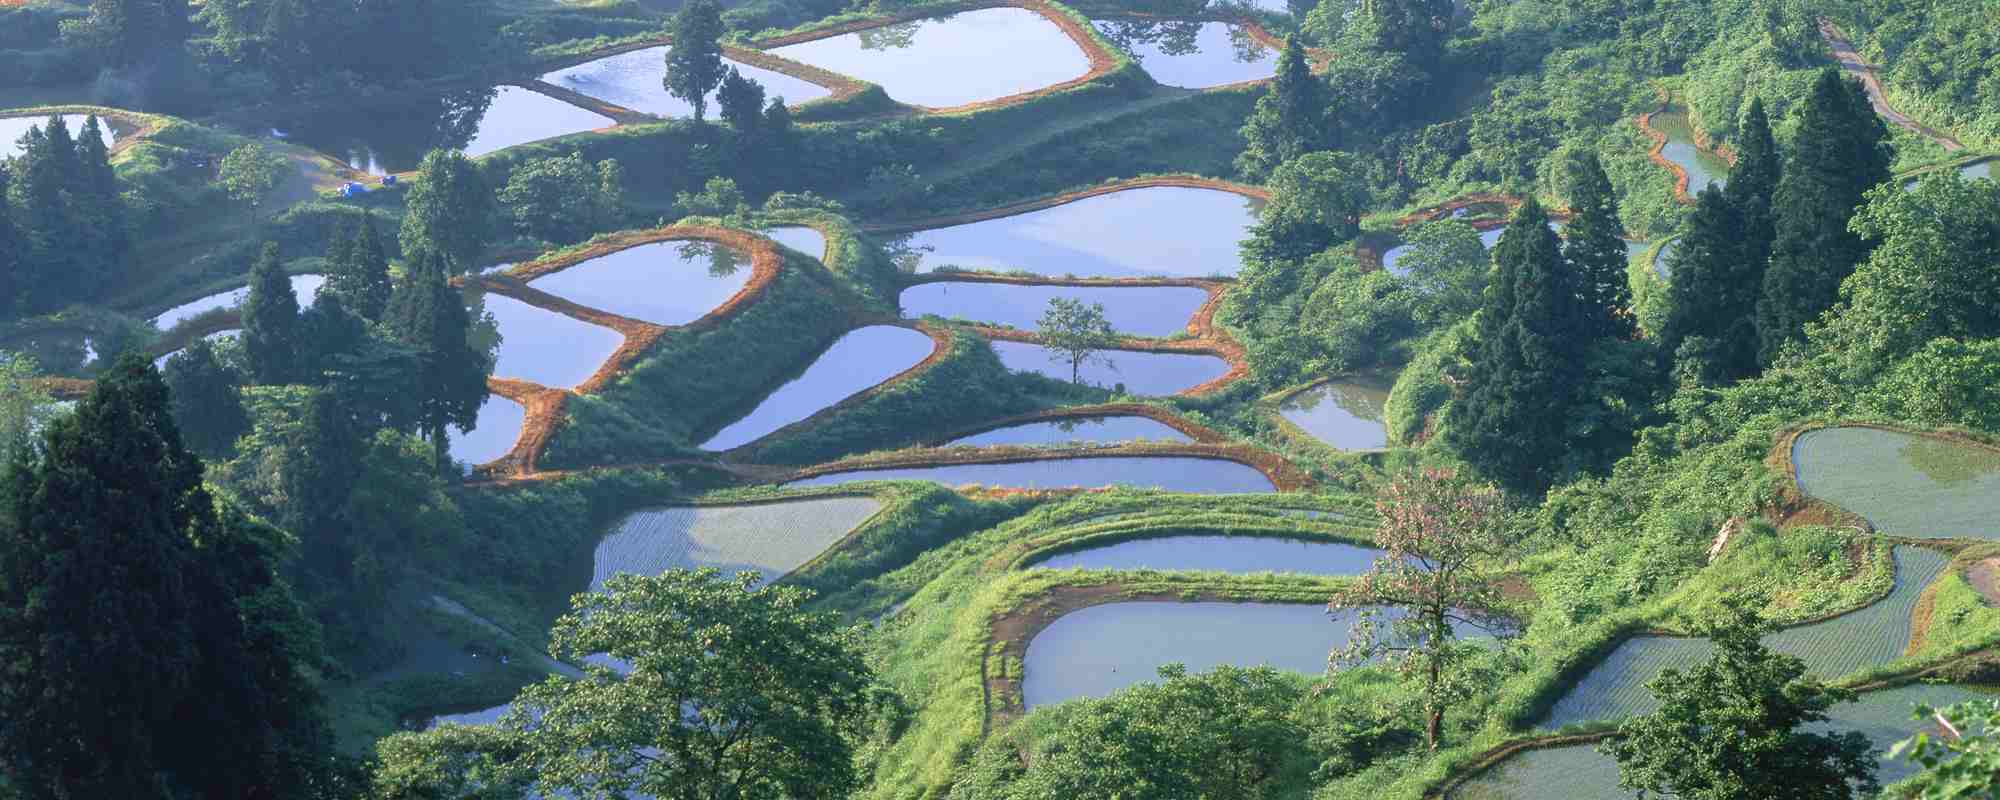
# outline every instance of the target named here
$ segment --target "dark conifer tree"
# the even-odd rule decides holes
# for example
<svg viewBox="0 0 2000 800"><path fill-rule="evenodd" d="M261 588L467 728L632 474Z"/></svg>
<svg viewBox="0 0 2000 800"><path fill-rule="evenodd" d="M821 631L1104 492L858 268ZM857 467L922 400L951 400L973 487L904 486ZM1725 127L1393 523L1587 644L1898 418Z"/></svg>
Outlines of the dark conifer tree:
<svg viewBox="0 0 2000 800"><path fill-rule="evenodd" d="M77 177L71 181L70 210L79 239L75 244L87 272L79 278L91 286L99 284L121 269L129 252L130 244L119 180L110 163L103 129L96 115L86 117L81 136L76 141Z"/></svg>
<svg viewBox="0 0 2000 800"><path fill-rule="evenodd" d="M465 274L476 268L478 258L488 245L493 230L496 204L494 193L476 164L461 152L438 149L426 153L419 168L419 176L406 194L406 210L400 231L401 248L405 258L413 262L428 253L445 266L449 274Z"/></svg>
<svg viewBox="0 0 2000 800"><path fill-rule="evenodd" d="M1540 493L1555 481L1566 453L1564 413L1583 377L1584 354L1590 340L1583 327L1571 282L1565 279L1560 246L1539 203L1530 196L1515 215L1494 251L1497 273L1478 318L1477 337L1461 395L1451 407L1446 439L1460 454L1501 485L1518 492Z"/></svg>
<svg viewBox="0 0 2000 800"><path fill-rule="evenodd" d="M1863 201L1863 193L1890 178L1886 126L1874 112L1861 85L1844 79L1836 68L1828 67L1821 72L1805 100L1800 126L1773 199L1775 237L1756 308L1760 363L1770 365L1785 344L1804 337L1804 327L1837 302L1840 284L1866 256L1873 244L1849 231L1848 222Z"/></svg>
<svg viewBox="0 0 2000 800"><path fill-rule="evenodd" d="M446 284L443 265L431 257L412 261L392 297L384 320L401 342L415 351L419 363L417 395L419 428L433 444L437 466L442 472L450 466L445 428L450 425L469 432L476 424L476 413L487 397L486 379L492 368L490 358L470 346L467 335L471 322L462 294Z"/></svg>
<svg viewBox="0 0 2000 800"><path fill-rule="evenodd" d="M1313 74L1302 43L1295 34L1287 38L1275 76L1241 130L1248 148L1237 159L1239 169L1252 177L1261 178L1281 164L1308 152L1339 147L1330 132L1329 123L1331 99L1323 79Z"/></svg>
<svg viewBox="0 0 2000 800"><path fill-rule="evenodd" d="M164 380L171 391L173 416L191 450L208 458L226 457L237 438L249 430L249 420L241 399L242 375L222 362L207 338L198 340L170 358L163 371Z"/></svg>
<svg viewBox="0 0 2000 800"><path fill-rule="evenodd" d="M371 218L365 218L358 223L351 257L354 274L347 282L351 290L348 297L348 307L368 321L379 320L387 306L393 287L389 269L389 259L385 245Z"/></svg>
<svg viewBox="0 0 2000 800"><path fill-rule="evenodd" d="M1573 166L1568 194L1574 215L1566 227L1562 254L1576 286L1581 310L1588 318L1587 328L1593 338L1630 339L1637 333L1629 310L1631 305L1630 283L1627 275L1628 251L1622 238L1623 230L1611 184L1597 154L1590 151L1577 158Z"/></svg>
<svg viewBox="0 0 2000 800"><path fill-rule="evenodd" d="M1755 319L1761 266L1742 257L1749 244L1741 227L1745 222L1722 190L1712 186L1702 190L1668 261L1670 306L1661 335L1663 352L1673 357L1688 340L1699 338L1702 343L1688 355L1703 362L1687 366L1697 374L1735 381L1759 372Z"/></svg>
<svg viewBox="0 0 2000 800"><path fill-rule="evenodd" d="M26 242L14 222L13 205L10 198L11 173L4 160L0 160L0 320L24 312L27 305L24 280L26 276L28 255Z"/></svg>
<svg viewBox="0 0 2000 800"><path fill-rule="evenodd" d="M724 81L725 69L719 40L725 30L721 17L721 6L714 0L688 0L675 15L673 22L673 44L665 56L667 69L662 85L671 95L692 105L697 123L704 119L707 106L706 96Z"/></svg>
<svg viewBox="0 0 2000 800"><path fill-rule="evenodd" d="M299 305L290 281L283 269L277 243L266 243L250 273L249 294L242 304L243 346L248 368L255 383L268 385L290 383L297 374L299 347Z"/></svg>
<svg viewBox="0 0 2000 800"><path fill-rule="evenodd" d="M353 357L364 349L368 340L367 322L347 309L343 293L321 291L314 305L299 314L299 350L300 378L308 383L321 384L324 371L334 367L340 357Z"/></svg>
<svg viewBox="0 0 2000 800"><path fill-rule="evenodd" d="M26 255L19 281L24 306L31 314L52 310L69 301L75 293L74 249L75 233L64 194L74 172L64 165L74 163L74 151L59 148L44 130L33 126L21 139L22 151L14 161L15 173L11 191Z"/></svg>

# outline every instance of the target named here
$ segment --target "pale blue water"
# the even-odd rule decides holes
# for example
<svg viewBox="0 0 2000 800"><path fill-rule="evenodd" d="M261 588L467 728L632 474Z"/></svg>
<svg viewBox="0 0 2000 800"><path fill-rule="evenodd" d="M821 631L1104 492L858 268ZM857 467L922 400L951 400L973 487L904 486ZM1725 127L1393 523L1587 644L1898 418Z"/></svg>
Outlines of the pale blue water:
<svg viewBox="0 0 2000 800"><path fill-rule="evenodd" d="M1278 53L1252 38L1243 27L1221 22L1144 21L1108 20L1094 23L1098 30L1127 52L1159 83L1170 86L1200 89L1273 77L1277 68Z"/></svg>
<svg viewBox="0 0 2000 800"><path fill-rule="evenodd" d="M1055 569L1176 570L1209 570L1237 574L1271 572L1322 575L1357 575L1368 571L1383 550L1340 543L1252 536L1187 535L1134 540L1059 554L1031 564L1035 567Z"/></svg>
<svg viewBox="0 0 2000 800"><path fill-rule="evenodd" d="M869 480L930 480L950 486L974 485L1032 489L1099 488L1117 485L1191 493L1260 493L1276 491L1270 480L1254 468L1232 461L1172 456L1135 456L1098 458L1068 458L998 464L955 465L848 471L792 482L790 486L829 486Z"/></svg>
<svg viewBox="0 0 2000 800"><path fill-rule="evenodd" d="M1088 57L1053 22L1023 8L992 8L891 25L772 49L773 54L880 85L894 100L922 106L947 107L999 98L1038 89L1083 76L1089 69Z"/></svg>
<svg viewBox="0 0 2000 800"><path fill-rule="evenodd" d="M472 465L485 464L501 457L511 451L521 434L525 415L524 407L504 397L489 395L477 414L475 429L466 433L454 427L447 427L449 453L453 459Z"/></svg>
<svg viewBox="0 0 2000 800"><path fill-rule="evenodd" d="M248 297L250 289L246 286L204 297L169 309L153 319L153 326L161 330L167 330L192 317L217 309L236 307ZM317 274L292 275L289 280L296 298L301 308L309 307L314 303L318 289L325 283L325 277Z"/></svg>
<svg viewBox="0 0 2000 800"><path fill-rule="evenodd" d="M1160 442L1190 442L1192 438L1169 426L1150 418L1139 416L1108 416L1027 423L988 431L952 441L947 446L1049 445L1071 443L1114 443L1141 440Z"/></svg>
<svg viewBox="0 0 2000 800"><path fill-rule="evenodd" d="M805 226L781 226L763 230L763 235L782 245L819 260L824 260L827 243L825 235L816 229Z"/></svg>
<svg viewBox="0 0 2000 800"><path fill-rule="evenodd" d="M475 157L516 145L615 125L615 120L520 87L501 85L463 152Z"/></svg>
<svg viewBox="0 0 2000 800"><path fill-rule="evenodd" d="M1097 195L1055 207L997 219L918 232L910 238L911 246L933 248L915 265L915 272L930 272L944 266L987 271L1022 270L1048 276L1110 277L1159 276L1189 277L1232 276L1240 269L1239 245L1256 221L1256 201L1221 190L1175 187L1147 187Z"/></svg>
<svg viewBox="0 0 2000 800"><path fill-rule="evenodd" d="M492 375L530 381L551 388L568 388L588 379L623 343L623 336L616 331L532 306L501 295L474 291L468 293L468 302L474 304L474 315L480 312L479 298L483 298L483 310L494 315L502 339Z"/></svg>
<svg viewBox="0 0 2000 800"><path fill-rule="evenodd" d="M30 128L45 128L48 115L37 115L0 118L0 158L11 158L21 154L20 140ZM74 139L80 135L87 115L70 114L62 117L63 124ZM117 135L106 121L100 118L100 127L106 139L105 144L109 146L115 144Z"/></svg>
<svg viewBox="0 0 2000 800"><path fill-rule="evenodd" d="M1228 363L1220 357L1195 354L1118 351L1103 351L1081 367L1080 378L1086 384L1108 388L1123 384L1127 394L1146 396L1171 395L1220 377L1228 371ZM1059 362L1052 357L1052 351L1042 345L997 340L992 345L1004 365L1011 370L1033 372L1064 381L1071 380L1071 365L1066 359Z"/></svg>
<svg viewBox="0 0 2000 800"><path fill-rule="evenodd" d="M1384 389L1348 383L1329 383L1297 393L1281 407L1280 413L1284 418L1329 446L1345 450L1366 450L1387 447L1388 441L1382 413L1389 393Z"/></svg>
<svg viewBox="0 0 2000 800"><path fill-rule="evenodd" d="M693 105L669 94L662 85L666 74L665 59L670 47L659 46L608 57L545 74L541 80L619 106L665 118L688 118L693 116ZM766 100L781 97L792 107L829 95L829 90L816 84L781 73L725 59L723 67L736 69L743 77L753 80L764 88ZM707 97L706 111L709 119L718 119L721 112L716 91L711 91Z"/></svg>
<svg viewBox="0 0 2000 800"><path fill-rule="evenodd" d="M894 326L879 325L857 329L840 338L803 373L777 389L747 415L721 430L701 446L704 450L716 451L727 450L753 441L882 382L919 363L934 350L934 342L922 332Z"/></svg>
<svg viewBox="0 0 2000 800"><path fill-rule="evenodd" d="M1191 287L1065 287L966 282L942 282L916 285L903 291L899 299L906 317L919 318L926 314L1035 331L1052 298L1065 298L1103 306L1106 318L1117 332L1133 336L1164 337L1187 331L1194 315L1207 300L1207 290Z"/></svg>
<svg viewBox="0 0 2000 800"><path fill-rule="evenodd" d="M644 244L592 259L529 282L530 286L591 308L662 325L682 325L701 318L740 292L754 272L749 257L726 247L705 242L669 241Z"/></svg>

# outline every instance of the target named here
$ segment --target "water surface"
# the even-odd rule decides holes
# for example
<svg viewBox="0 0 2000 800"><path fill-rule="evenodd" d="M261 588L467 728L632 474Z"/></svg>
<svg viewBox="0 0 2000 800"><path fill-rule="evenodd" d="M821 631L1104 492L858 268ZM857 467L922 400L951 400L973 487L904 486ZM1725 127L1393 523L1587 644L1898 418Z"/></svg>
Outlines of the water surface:
<svg viewBox="0 0 2000 800"><path fill-rule="evenodd" d="M1099 353L1081 367L1080 378L1083 383L1108 388L1123 384L1126 395L1161 396L1174 394L1215 379L1227 373L1229 365L1224 359L1211 355L1113 350ZM1003 364L1010 370L1032 372L1068 382L1072 376L1071 363L1065 358L1059 361L1055 353L1042 345L1008 341L995 341L992 345Z"/></svg>
<svg viewBox="0 0 2000 800"><path fill-rule="evenodd" d="M1840 427L1812 430L1795 438L1793 453L1797 483L1806 494L1859 514L1885 534L1923 538L2000 539L2000 451L1898 432L1859 427Z"/></svg>
<svg viewBox="0 0 2000 800"><path fill-rule="evenodd" d="M1053 299L1064 298L1103 306L1105 317L1116 331L1132 336L1163 337L1186 332L1194 315L1208 299L1208 291L1195 287L1078 287L1022 285L974 282L944 282L922 284L905 289L899 298L905 315L913 318L928 315L1034 330Z"/></svg>
<svg viewBox="0 0 2000 800"><path fill-rule="evenodd" d="M798 376L777 389L746 416L721 430L701 446L703 450L725 451L753 441L882 382L922 362L934 349L935 343L924 333L901 327L881 325L861 328L845 334Z"/></svg>
<svg viewBox="0 0 2000 800"><path fill-rule="evenodd" d="M1021 424L996 429L954 440L946 446L1050 445L1078 443L1106 444L1142 440L1161 442L1191 442L1192 438L1165 424L1144 416L1106 416L1100 417L1070 418Z"/></svg>
<svg viewBox="0 0 2000 800"><path fill-rule="evenodd" d="M496 395L489 395L478 411L474 430L466 432L454 427L447 427L448 450L453 459L471 465L487 464L509 453L521 436L525 415L525 408L512 400Z"/></svg>
<svg viewBox="0 0 2000 800"><path fill-rule="evenodd" d="M539 308L498 294L468 289L467 298L476 319L483 312L492 316L500 339L493 376L530 381L551 388L569 388L589 378L622 344L623 336L616 331Z"/></svg>
<svg viewBox="0 0 2000 800"><path fill-rule="evenodd" d="M1129 457L1051 459L1000 464L979 464L861 470L836 473L794 482L793 486L829 486L869 480L930 480L950 486L977 485L1031 489L1099 488L1117 485L1191 493L1263 493L1275 491L1275 486L1261 472L1244 464L1223 460L1168 456L1137 456Z"/></svg>
<svg viewBox="0 0 2000 800"><path fill-rule="evenodd" d="M824 260L827 244L826 236L818 230L808 226L779 226L762 231L763 235L782 245L819 260Z"/></svg>
<svg viewBox="0 0 2000 800"><path fill-rule="evenodd" d="M464 148L466 154L476 157L516 145L611 126L614 120L521 87L500 86L476 132Z"/></svg>
<svg viewBox="0 0 2000 800"><path fill-rule="evenodd" d="M615 105L664 118L690 118L695 113L691 104L668 93L662 85L666 75L665 58L671 47L659 46L607 57L546 74L541 80ZM782 97L788 105L794 107L805 102L827 96L830 91L813 83L787 75L724 58L724 68L731 68L762 86L767 100ZM706 96L706 113L710 119L720 118L719 88Z"/></svg>
<svg viewBox="0 0 2000 800"><path fill-rule="evenodd" d="M868 497L834 497L750 505L674 507L637 512L628 516L596 546L591 590L601 592L608 578L621 573L656 575L675 568L694 569L713 566L729 576L744 571L755 571L767 582L795 570L823 552L879 510L882 504Z"/></svg>
<svg viewBox="0 0 2000 800"><path fill-rule="evenodd" d="M1170 86L1200 89L1268 78L1276 74L1278 53L1254 39L1242 26L1220 22L1106 20L1094 23L1099 32L1138 61L1140 66L1158 82Z"/></svg>
<svg viewBox="0 0 2000 800"><path fill-rule="evenodd" d="M153 326L161 330L168 330L188 319L213 310L238 307L248 296L250 289L246 286L205 297L171 308L153 319ZM301 308L309 307L315 302L318 289L325 283L325 276L316 274L292 275L289 280L294 294Z"/></svg>
<svg viewBox="0 0 2000 800"><path fill-rule="evenodd" d="M1055 555L1030 566L1053 569L1176 570L1207 570L1238 574L1272 572L1323 575L1358 575L1369 570L1383 550L1341 543L1252 536L1186 535L1133 540Z"/></svg>
<svg viewBox="0 0 2000 800"><path fill-rule="evenodd" d="M1687 193L1692 197L1711 184L1719 188L1725 185L1730 166L1726 159L1710 151L1696 147L1689 119L1684 111L1676 109L1668 112L1655 113L1648 122L1654 129L1666 135L1667 140L1662 150L1662 156L1684 170L1688 176Z"/></svg>
<svg viewBox="0 0 2000 800"><path fill-rule="evenodd" d="M1024 214L917 232L907 242L919 252L908 267L917 272L929 272L942 267L994 271L1022 270L1050 276L1113 277L1158 276L1193 277L1232 276L1240 269L1239 245L1256 221L1257 201L1226 191L1183 187L1147 187L1107 193Z"/></svg>
<svg viewBox="0 0 2000 800"><path fill-rule="evenodd" d="M1284 418L1329 446L1344 450L1366 450L1386 447L1388 443L1383 414L1389 391L1383 388L1352 383L1327 383L1295 394L1283 404L1279 412Z"/></svg>
<svg viewBox="0 0 2000 800"><path fill-rule="evenodd" d="M46 129L48 114L0 118L0 159L18 156L24 151L19 143L31 127ZM62 115L62 122L73 140L80 136L87 115L77 114ZM105 118L100 117L99 122L107 148L115 143L119 135Z"/></svg>
<svg viewBox="0 0 2000 800"><path fill-rule="evenodd" d="M736 295L745 286L754 271L749 257L725 246L703 241L666 241L641 245L589 260L529 282L530 286L591 308L661 325L682 325L701 318Z"/></svg>
<svg viewBox="0 0 2000 800"><path fill-rule="evenodd" d="M225 339L235 339L241 335L242 329L231 328L211 333L201 338L212 343L220 342ZM155 367L159 369L165 369L168 361L183 351L184 348L174 350L159 357L154 360Z"/></svg>
<svg viewBox="0 0 2000 800"><path fill-rule="evenodd" d="M1990 159L1960 168L1960 174L1968 180L1979 179L1992 179L1995 160Z"/></svg>
<svg viewBox="0 0 2000 800"><path fill-rule="evenodd" d="M880 85L894 100L929 107L947 107L989 100L1039 89L1083 76L1090 70L1087 57L1056 24L1034 12L1017 8L992 8L890 25L772 49L771 53Z"/></svg>

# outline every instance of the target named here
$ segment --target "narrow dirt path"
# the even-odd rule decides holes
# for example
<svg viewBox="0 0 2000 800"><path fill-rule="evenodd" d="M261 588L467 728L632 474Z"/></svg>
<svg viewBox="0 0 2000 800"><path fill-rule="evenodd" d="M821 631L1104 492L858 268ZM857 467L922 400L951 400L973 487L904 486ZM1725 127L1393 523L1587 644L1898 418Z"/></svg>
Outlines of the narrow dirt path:
<svg viewBox="0 0 2000 800"><path fill-rule="evenodd" d="M1890 106L1872 65L1864 61L1852 45L1828 19L1820 18L1819 30L1843 70L1861 81L1876 113L1893 124L1907 129L1931 140L1947 151L1963 150L1964 146L1949 135L1919 123Z"/></svg>

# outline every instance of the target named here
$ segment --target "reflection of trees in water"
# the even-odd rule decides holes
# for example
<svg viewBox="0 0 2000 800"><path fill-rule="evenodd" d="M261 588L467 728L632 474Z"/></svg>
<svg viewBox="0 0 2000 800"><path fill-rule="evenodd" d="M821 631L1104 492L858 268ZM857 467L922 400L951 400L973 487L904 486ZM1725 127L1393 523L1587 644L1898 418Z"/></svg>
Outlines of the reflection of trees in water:
<svg viewBox="0 0 2000 800"><path fill-rule="evenodd" d="M371 158L383 171L398 172L414 169L431 148L462 149L469 145L498 92L497 87L477 87L440 94L319 114L291 121L288 129L304 144L345 157L357 168L366 168Z"/></svg>
<svg viewBox="0 0 2000 800"><path fill-rule="evenodd" d="M684 241L677 246L678 255L685 261L706 260L709 277L720 278L735 274L746 260L732 248L705 241Z"/></svg>
<svg viewBox="0 0 2000 800"><path fill-rule="evenodd" d="M1235 60L1240 63L1255 63L1271 58L1274 54L1265 45L1254 38L1246 27L1238 26L1230 26L1226 28Z"/></svg>
<svg viewBox="0 0 2000 800"><path fill-rule="evenodd" d="M435 146L450 149L463 149L468 145L479 130L480 124L498 93L498 87L486 87L463 90L447 94L437 99L438 111L433 131Z"/></svg>
<svg viewBox="0 0 2000 800"><path fill-rule="evenodd" d="M925 21L920 20L886 25L857 32L857 37L863 50L907 49L913 45L916 33L923 25ZM940 21L951 19L944 16Z"/></svg>
<svg viewBox="0 0 2000 800"><path fill-rule="evenodd" d="M915 234L906 234L886 239L883 243L883 252L899 273L912 274L919 272L925 256L934 252L936 247L929 245L912 245Z"/></svg>
<svg viewBox="0 0 2000 800"><path fill-rule="evenodd" d="M1383 419L1387 393L1355 386L1339 385L1328 385L1320 388L1299 393L1292 402L1293 407L1301 411L1310 412L1318 408L1322 402L1330 402L1338 409L1357 419L1375 421Z"/></svg>
<svg viewBox="0 0 2000 800"><path fill-rule="evenodd" d="M490 362L495 360L503 339L497 320L491 312L486 309L486 292L481 288L469 283L462 291L471 322L467 332L468 345L477 352L483 353Z"/></svg>
<svg viewBox="0 0 2000 800"><path fill-rule="evenodd" d="M1118 48L1135 58L1140 58L1136 49L1143 45L1152 45L1166 56L1183 56L1199 52L1198 36L1203 23L1197 21L1175 20L1168 21L1146 20L1115 20L1098 23L1099 31Z"/></svg>

